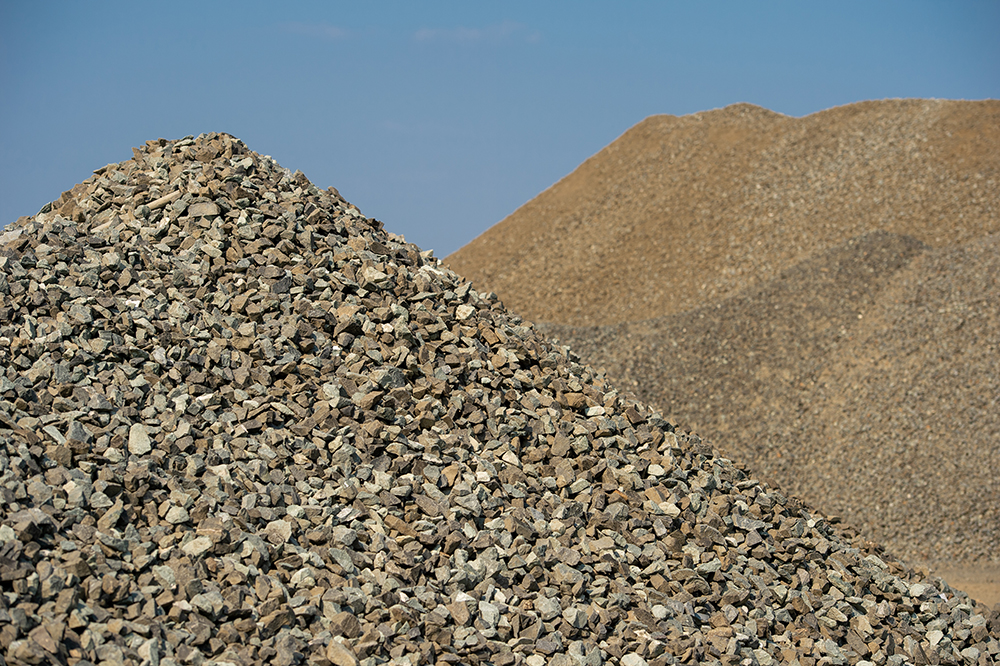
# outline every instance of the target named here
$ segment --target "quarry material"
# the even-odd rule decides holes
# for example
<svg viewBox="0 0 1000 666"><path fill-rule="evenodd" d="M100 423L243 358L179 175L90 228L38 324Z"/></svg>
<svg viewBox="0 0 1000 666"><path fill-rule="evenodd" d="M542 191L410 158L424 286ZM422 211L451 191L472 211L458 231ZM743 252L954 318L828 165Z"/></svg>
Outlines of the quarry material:
<svg viewBox="0 0 1000 666"><path fill-rule="evenodd" d="M445 263L482 289L497 292L509 308L532 321L577 326L611 325L679 313L718 302L848 240L878 230L910 236L932 247L959 244L1000 230L997 190L1000 182L1000 101L885 100L861 102L793 119L747 103L685 116L654 115L634 126L571 173L447 259Z"/></svg>
<svg viewBox="0 0 1000 666"><path fill-rule="evenodd" d="M430 256L381 228L331 190L323 191L225 134L147 143L128 161L106 166L37 214L0 231L0 625L0 658L4 664L487 664L506 665L815 664L994 663L1000 656L1000 606L993 610L904 564L849 528L761 481L617 388Z"/></svg>
<svg viewBox="0 0 1000 666"><path fill-rule="evenodd" d="M655 116L644 121L446 261L481 289L495 290L510 309L532 319L685 430L692 429L768 480L847 521L911 562L969 570L1000 565L1000 424L997 407L1000 343L997 236L1000 231L1000 105L999 101L889 100L854 104L795 119L743 104L683 117ZM1000 600L1000 585L989 598Z"/></svg>

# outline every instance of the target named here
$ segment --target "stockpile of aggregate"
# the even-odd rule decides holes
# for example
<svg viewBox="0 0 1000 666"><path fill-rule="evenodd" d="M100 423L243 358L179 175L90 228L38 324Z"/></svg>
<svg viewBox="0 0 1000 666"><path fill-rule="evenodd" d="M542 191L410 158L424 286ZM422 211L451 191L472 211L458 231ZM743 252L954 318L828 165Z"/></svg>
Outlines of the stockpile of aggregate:
<svg viewBox="0 0 1000 666"><path fill-rule="evenodd" d="M446 261L481 290L495 290L510 309L533 320L684 429L692 429L760 476L843 518L908 560L941 568L986 567L970 581L982 583L1000 567L1000 499L997 352L999 345L996 234L1000 233L1000 107L1000 101L888 100L853 104L794 119L744 104L682 117L655 116L645 120ZM1000 584L987 597L1000 600Z"/></svg>
<svg viewBox="0 0 1000 666"><path fill-rule="evenodd" d="M0 233L0 652L4 664L450 664L543 665L939 663L988 664L1000 657L1000 613L907 566L848 528L760 481L620 390L434 259L360 214L333 190L323 191L225 134L147 143L128 161L106 166L32 217L22 218Z"/></svg>
<svg viewBox="0 0 1000 666"><path fill-rule="evenodd" d="M479 287L498 293L508 308L533 321L578 326L611 325L683 312L719 302L846 241L877 230L909 236L933 247L960 244L1000 230L1000 100L968 101L910 99L859 102L794 119L747 103L685 116L656 115L642 121L518 210L448 258L445 263Z"/></svg>

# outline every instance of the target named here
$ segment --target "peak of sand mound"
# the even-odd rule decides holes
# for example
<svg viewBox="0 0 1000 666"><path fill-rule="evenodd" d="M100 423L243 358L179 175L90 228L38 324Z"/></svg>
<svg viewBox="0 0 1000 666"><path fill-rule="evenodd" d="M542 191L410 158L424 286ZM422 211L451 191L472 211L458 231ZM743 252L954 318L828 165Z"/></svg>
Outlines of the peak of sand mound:
<svg viewBox="0 0 1000 666"><path fill-rule="evenodd" d="M1000 653L1000 608L992 612L940 581L911 570L871 543L756 479L617 390L434 259L384 230L330 191L324 192L225 134L147 143L129 161L106 166L36 216L21 219L0 236L0 482L0 661L7 664L499 664L699 664L985 662Z"/></svg>
<svg viewBox="0 0 1000 666"><path fill-rule="evenodd" d="M447 264L482 288L497 292L509 308L535 321L569 325L607 325L686 311L731 296L839 243L877 229L907 235L932 246L961 243L1000 229L995 192L1000 184L1000 101L886 100L839 107L801 118L788 117L745 104L683 117L653 116L636 125L573 172L447 259Z"/></svg>

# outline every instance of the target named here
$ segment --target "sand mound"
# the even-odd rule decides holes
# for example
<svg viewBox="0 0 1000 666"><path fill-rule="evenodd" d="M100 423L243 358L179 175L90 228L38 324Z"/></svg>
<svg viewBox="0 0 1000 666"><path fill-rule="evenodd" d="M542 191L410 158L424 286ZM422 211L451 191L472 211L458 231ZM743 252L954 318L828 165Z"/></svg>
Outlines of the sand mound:
<svg viewBox="0 0 1000 666"><path fill-rule="evenodd" d="M910 559L938 564L994 559L1000 550L1000 448L1000 418L994 406L1000 391L1000 292L997 287L1000 259L995 235L957 248L934 251L907 237L876 233L853 240L780 274L778 278L716 305L658 319L603 328L543 327L676 420L681 426L707 433L733 458L745 462L786 489L843 517Z"/></svg>
<svg viewBox="0 0 1000 666"><path fill-rule="evenodd" d="M931 246L962 243L1000 229L996 192L1000 181L1000 101L894 100L853 104L794 119L744 104L682 117L654 116L644 120L557 183L446 260L448 265L483 289L498 292L509 308L532 320L569 325L608 325L686 311L719 301L849 239L877 230L907 235Z"/></svg>
<svg viewBox="0 0 1000 666"><path fill-rule="evenodd" d="M109 165L33 217L21 219L0 236L0 493L0 664L411 664L582 665L834 663L987 663L1000 655L1000 606L992 612L937 579L909 569L868 540L765 484L616 389L432 258L360 215L356 208L222 134L148 143L124 163Z"/></svg>

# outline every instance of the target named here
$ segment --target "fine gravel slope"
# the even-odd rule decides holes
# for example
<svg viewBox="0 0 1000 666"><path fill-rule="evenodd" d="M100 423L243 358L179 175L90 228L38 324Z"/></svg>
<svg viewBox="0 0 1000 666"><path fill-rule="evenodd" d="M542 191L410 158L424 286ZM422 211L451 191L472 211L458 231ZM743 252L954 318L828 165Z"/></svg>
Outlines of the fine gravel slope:
<svg viewBox="0 0 1000 666"><path fill-rule="evenodd" d="M877 230L907 235L933 247L959 243L1000 230L997 189L1000 184L1000 101L889 100L857 103L798 118L786 117L745 103L683 117L653 116L633 127L570 174L447 259L448 265L483 289L497 292L509 308L534 321L571 325L607 325L682 312L715 303L849 239Z"/></svg>
<svg viewBox="0 0 1000 666"><path fill-rule="evenodd" d="M841 498L824 507L847 514L851 487L872 488L877 519L865 518L879 538L894 544L911 542L914 548L899 551L943 564L950 559L961 561L988 559L1000 564L1000 283L1000 235L993 235L956 247L928 251L895 276L839 355L834 356L820 377L803 428L820 434L813 442L855 440L857 447L834 464L832 447L815 446L812 451L818 465L838 472L821 479L810 497Z"/></svg>
<svg viewBox="0 0 1000 666"><path fill-rule="evenodd" d="M715 305L657 319L596 328L550 326L541 327L663 411L682 427L697 429L732 456L809 501L839 515L909 559L941 566L997 559L1000 547L1000 413L996 408L1000 392L1000 254L996 235L947 250L932 250L912 239L879 232L850 241L782 273L778 278Z"/></svg>
<svg viewBox="0 0 1000 666"><path fill-rule="evenodd" d="M1000 606L991 611L939 579L911 569L856 532L758 479L625 394L430 256L364 217L333 190L323 191L225 134L148 142L123 163L108 165L32 217L19 219L0 239L0 663L99 666L447 664L633 666L677 664L990 664L1000 658Z"/></svg>

